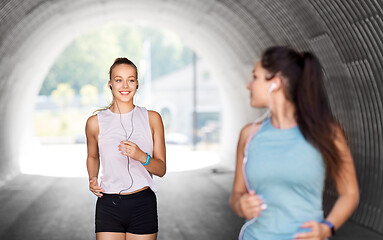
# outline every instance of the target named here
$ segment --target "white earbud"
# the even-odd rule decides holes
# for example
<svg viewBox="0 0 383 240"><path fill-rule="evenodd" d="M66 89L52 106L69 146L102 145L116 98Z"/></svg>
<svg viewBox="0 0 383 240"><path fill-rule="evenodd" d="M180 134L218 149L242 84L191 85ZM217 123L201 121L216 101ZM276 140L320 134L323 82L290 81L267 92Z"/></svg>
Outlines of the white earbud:
<svg viewBox="0 0 383 240"><path fill-rule="evenodd" d="M276 86L277 87L276 83L272 83L268 91L268 93L270 93L275 90Z"/></svg>

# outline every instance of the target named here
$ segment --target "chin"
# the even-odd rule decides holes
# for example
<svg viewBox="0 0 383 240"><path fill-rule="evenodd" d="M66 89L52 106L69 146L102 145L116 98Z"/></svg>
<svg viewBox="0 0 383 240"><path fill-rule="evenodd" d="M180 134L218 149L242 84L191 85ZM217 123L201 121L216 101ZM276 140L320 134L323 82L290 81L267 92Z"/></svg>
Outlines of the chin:
<svg viewBox="0 0 383 240"><path fill-rule="evenodd" d="M128 102L132 101L132 98L120 98L119 100L122 102Z"/></svg>
<svg viewBox="0 0 383 240"><path fill-rule="evenodd" d="M250 103L251 107L256 108L263 108L268 107L264 105L266 104L262 104L257 102L252 102Z"/></svg>
<svg viewBox="0 0 383 240"><path fill-rule="evenodd" d="M257 102L251 101L250 104L250 106L255 108L259 107L259 104Z"/></svg>

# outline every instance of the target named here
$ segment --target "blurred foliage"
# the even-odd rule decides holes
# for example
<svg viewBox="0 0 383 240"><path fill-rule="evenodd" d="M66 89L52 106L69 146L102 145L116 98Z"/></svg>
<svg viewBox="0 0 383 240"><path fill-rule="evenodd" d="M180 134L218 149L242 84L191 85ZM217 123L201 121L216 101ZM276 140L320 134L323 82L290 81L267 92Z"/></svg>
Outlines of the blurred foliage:
<svg viewBox="0 0 383 240"><path fill-rule="evenodd" d="M66 136L75 137L78 135L84 135L85 126L84 126L87 119L91 114L91 110L87 112L88 111L82 111L78 109L72 109L68 108L68 109L57 111L46 110L40 111L35 112L35 116L34 127L35 135L41 137Z"/></svg>
<svg viewBox="0 0 383 240"><path fill-rule="evenodd" d="M65 83L60 83L55 90L52 91L52 97L54 101L57 105L61 107L65 107L69 105L73 99L75 94L74 90L71 88L69 84Z"/></svg>
<svg viewBox="0 0 383 240"><path fill-rule="evenodd" d="M183 67L191 63L191 59L192 51L183 45L182 41L172 32L165 30L161 30L135 25L125 25L110 25L101 27L93 30L79 37L69 44L53 65L47 75L39 94L42 95L50 95L55 88L62 83L67 83L74 90L75 94L79 94L83 85L91 85L96 87L98 92L102 92L109 79L109 69L115 58L120 57L126 57L133 61L138 67L143 54L143 49L144 41L150 40L151 46L151 70L152 80Z"/></svg>
<svg viewBox="0 0 383 240"><path fill-rule="evenodd" d="M97 101L98 95L98 91L96 87L92 85L88 84L82 87L80 91L81 98L81 102L83 106L89 106L95 104Z"/></svg>

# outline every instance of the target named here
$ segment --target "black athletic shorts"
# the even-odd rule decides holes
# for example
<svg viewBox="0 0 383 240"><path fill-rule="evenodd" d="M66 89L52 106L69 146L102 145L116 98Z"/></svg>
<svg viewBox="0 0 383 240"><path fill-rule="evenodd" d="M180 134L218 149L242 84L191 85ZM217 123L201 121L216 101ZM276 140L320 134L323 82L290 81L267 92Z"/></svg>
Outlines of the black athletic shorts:
<svg viewBox="0 0 383 240"><path fill-rule="evenodd" d="M107 194L103 193L102 197L97 199L95 219L95 232L117 232L137 234L152 234L158 232L158 226L157 205L156 196L152 190L149 188L142 191L129 195Z"/></svg>

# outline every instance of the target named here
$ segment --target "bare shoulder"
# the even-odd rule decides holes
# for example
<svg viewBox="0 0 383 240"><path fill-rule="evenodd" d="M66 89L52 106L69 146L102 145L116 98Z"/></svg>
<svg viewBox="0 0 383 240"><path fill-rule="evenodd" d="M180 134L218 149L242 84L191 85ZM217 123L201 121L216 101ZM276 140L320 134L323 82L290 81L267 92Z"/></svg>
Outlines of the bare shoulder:
<svg viewBox="0 0 383 240"><path fill-rule="evenodd" d="M240 175L242 174L240 170L242 165L244 155L245 151L245 147L248 140L251 135L256 133L260 127L261 125L261 123L257 124L253 123L249 123L244 126L241 131L240 134L237 146L237 152L236 163L237 161L236 170L236 175Z"/></svg>
<svg viewBox="0 0 383 240"><path fill-rule="evenodd" d="M344 130L343 129L340 125L336 124L335 124L331 127L333 128L334 136L334 143L338 150L342 155L342 159L346 162L348 162L352 161L352 157L349 146L347 137Z"/></svg>
<svg viewBox="0 0 383 240"><path fill-rule="evenodd" d="M162 123L162 119L160 114L157 112L152 110L148 110L149 121L155 124L157 124Z"/></svg>
<svg viewBox="0 0 383 240"><path fill-rule="evenodd" d="M161 115L157 112L152 110L148 110L148 114L150 119L159 120L161 119Z"/></svg>
<svg viewBox="0 0 383 240"><path fill-rule="evenodd" d="M342 127L338 124L332 124L331 129L332 127L332 131L334 134L334 141L336 145L347 145L347 139L344 131Z"/></svg>
<svg viewBox="0 0 383 240"><path fill-rule="evenodd" d="M86 123L86 132L92 134L94 134L98 132L99 131L98 120L98 116L96 115L94 115L89 117Z"/></svg>
<svg viewBox="0 0 383 240"><path fill-rule="evenodd" d="M251 134L252 134L256 133L259 129L262 123L247 123L242 129L240 133L240 140L245 140L249 138Z"/></svg>
<svg viewBox="0 0 383 240"><path fill-rule="evenodd" d="M148 110L148 113L150 125L155 126L160 126L158 125L162 126L163 124L162 125L162 120L161 115L157 112L152 110Z"/></svg>
<svg viewBox="0 0 383 240"><path fill-rule="evenodd" d="M93 115L89 117L86 124L89 125L98 125L98 115Z"/></svg>

